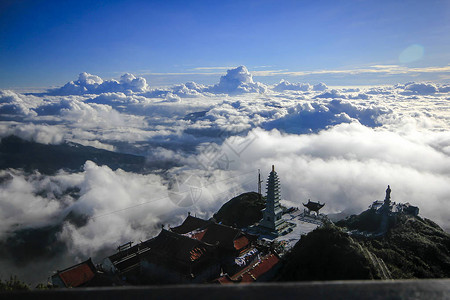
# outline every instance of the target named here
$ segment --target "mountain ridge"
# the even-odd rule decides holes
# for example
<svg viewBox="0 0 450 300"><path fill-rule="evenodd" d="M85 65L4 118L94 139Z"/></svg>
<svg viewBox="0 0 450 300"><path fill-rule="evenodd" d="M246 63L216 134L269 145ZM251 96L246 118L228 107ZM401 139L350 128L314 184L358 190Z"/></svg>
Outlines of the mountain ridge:
<svg viewBox="0 0 450 300"><path fill-rule="evenodd" d="M23 169L28 172L36 170L44 174L51 175L62 169L73 171L81 171L86 161L90 160L99 165L106 165L114 170L119 168L130 172L145 173L147 169L158 168L158 163L153 164L146 162L146 157L129 154L119 153L93 147L70 142L65 142L59 145L43 144L32 141L25 140L13 135L2 138L0 144L0 169L14 168L19 169Z"/></svg>

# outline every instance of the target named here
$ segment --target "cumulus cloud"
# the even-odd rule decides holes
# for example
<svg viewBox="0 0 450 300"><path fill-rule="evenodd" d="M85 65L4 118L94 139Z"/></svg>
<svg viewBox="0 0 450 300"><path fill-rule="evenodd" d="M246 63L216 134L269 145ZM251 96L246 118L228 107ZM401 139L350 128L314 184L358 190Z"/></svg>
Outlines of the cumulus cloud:
<svg viewBox="0 0 450 300"><path fill-rule="evenodd" d="M281 92L286 91L301 91L305 92L310 91L325 91L329 88L323 83L320 83L312 85L308 83L290 83L289 81L282 79L278 84L274 85L272 89L275 91Z"/></svg>
<svg viewBox="0 0 450 300"><path fill-rule="evenodd" d="M33 117L36 113L29 108L29 103L18 94L12 91L6 90L4 91L0 91L0 115L2 119L6 118L25 117Z"/></svg>
<svg viewBox="0 0 450 300"><path fill-rule="evenodd" d="M150 90L145 78L136 76L129 73L123 74L118 81L114 79L108 80L104 80L98 76L84 72L80 74L78 80L69 82L62 87L47 91L51 95L73 95L96 94L116 92L122 92L127 94L134 93L138 93L148 97L160 97L165 98L169 92L180 97L197 97L203 94L218 93L231 94L254 93L263 93L267 91L267 87L263 84L258 82L254 82L251 74L244 65L239 67L227 70L227 74L222 76L218 84L211 86L206 86L192 82L178 85L165 89L156 89Z"/></svg>
<svg viewBox="0 0 450 300"><path fill-rule="evenodd" d="M372 87L367 90L369 91L366 91L366 94L379 95L388 95L392 94L393 87Z"/></svg>
<svg viewBox="0 0 450 300"><path fill-rule="evenodd" d="M347 98L347 96L343 94L341 94L338 90L334 89L332 89L332 90L324 92L314 97L317 98L328 98L332 99L341 98Z"/></svg>
<svg viewBox="0 0 450 300"><path fill-rule="evenodd" d="M181 97L196 97L201 96L202 92L206 91L206 86L192 82L187 82L187 83L179 85L175 85L172 89L172 93Z"/></svg>
<svg viewBox="0 0 450 300"><path fill-rule="evenodd" d="M329 88L323 83L317 83L319 84L315 84L313 87L313 90L316 91L324 91Z"/></svg>
<svg viewBox="0 0 450 300"><path fill-rule="evenodd" d="M140 77L136 77L132 74L127 73L122 75L119 81L113 79L111 80L104 80L97 76L84 72L79 75L78 80L70 82L60 88L49 90L49 94L54 95L72 95L97 94L107 92L124 92L128 91L135 92L143 92L147 90L148 86L145 78Z"/></svg>
<svg viewBox="0 0 450 300"><path fill-rule="evenodd" d="M258 82L254 82L251 74L244 65L239 67L232 69L227 70L227 74L221 77L219 83L208 89L210 91L216 93L238 94L241 93L264 93L268 88L263 84Z"/></svg>
<svg viewBox="0 0 450 300"><path fill-rule="evenodd" d="M308 102L300 104L293 108L290 113L281 118L278 118L263 125L266 130L277 129L290 133L307 133L316 132L338 124L345 123L358 122L367 126L372 127L380 126L379 117L389 112L388 108L374 106L368 107L364 107L360 105L356 105L348 101L338 100L330 100L332 101L312 102Z"/></svg>
<svg viewBox="0 0 450 300"><path fill-rule="evenodd" d="M404 89L406 93L416 94L417 95L427 95L436 93L439 91L437 86L435 84L431 83L410 83L405 85Z"/></svg>
<svg viewBox="0 0 450 300"><path fill-rule="evenodd" d="M274 91L280 91L280 92L288 90L299 91L308 91L312 89L311 85L306 83L291 83L283 79L283 80L280 81L280 83L276 84L273 88Z"/></svg>

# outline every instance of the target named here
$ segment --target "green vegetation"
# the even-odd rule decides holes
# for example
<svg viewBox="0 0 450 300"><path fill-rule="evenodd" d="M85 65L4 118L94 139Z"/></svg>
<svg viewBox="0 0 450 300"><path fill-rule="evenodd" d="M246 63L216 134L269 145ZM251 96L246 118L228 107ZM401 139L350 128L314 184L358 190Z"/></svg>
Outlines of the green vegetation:
<svg viewBox="0 0 450 300"><path fill-rule="evenodd" d="M265 207L265 200L260 198L259 194L255 192L248 192L235 197L223 205L217 213L213 217L217 222L221 222L226 225L235 226L241 228L249 226L261 220L262 216L262 211Z"/></svg>
<svg viewBox="0 0 450 300"><path fill-rule="evenodd" d="M3 281L0 278L0 291L8 291L25 290L30 290L29 286L25 283L21 281L15 276L11 276L9 280Z"/></svg>
<svg viewBox="0 0 450 300"><path fill-rule="evenodd" d="M335 224L339 226L328 224L302 237L289 254L285 256L284 265L279 274L278 280L284 281L305 280L379 279L388 278L395 279L432 278L450 278L450 235L444 231L436 224L430 220L405 214L389 217L388 231L383 235L377 233L382 218L372 210L368 210L358 215L354 215ZM372 235L357 234L350 236L345 230L356 230L360 232L372 232Z"/></svg>
<svg viewBox="0 0 450 300"><path fill-rule="evenodd" d="M446 278L450 277L450 235L444 231L436 224L430 220L420 218L406 215L400 215L397 219L397 224L390 229L385 235L374 239L360 238L360 243L377 256L383 260L390 271L393 279L424 278Z"/></svg>

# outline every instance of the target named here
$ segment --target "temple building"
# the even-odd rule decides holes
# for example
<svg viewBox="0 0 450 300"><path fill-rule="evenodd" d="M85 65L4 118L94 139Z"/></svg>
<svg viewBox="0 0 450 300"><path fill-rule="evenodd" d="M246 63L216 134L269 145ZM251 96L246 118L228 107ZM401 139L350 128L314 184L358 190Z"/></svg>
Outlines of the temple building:
<svg viewBox="0 0 450 300"><path fill-rule="evenodd" d="M189 215L182 224L169 230L163 229L158 236L134 246L122 250L104 259L101 266L105 273L117 275L128 283L135 284L200 283L209 282L225 274L232 276L247 266L261 255L270 255L269 252L256 249L256 243L257 237L232 227L216 223L211 220L204 220Z"/></svg>
<svg viewBox="0 0 450 300"><path fill-rule="evenodd" d="M54 287L66 288L87 287L114 286L117 285L122 285L119 279L115 277L105 275L103 272L99 271L93 263L90 257L89 259L85 261L65 269L61 271L57 271L51 278L51 282Z"/></svg>
<svg viewBox="0 0 450 300"><path fill-rule="evenodd" d="M52 285L59 287L76 287L84 285L94 278L97 272L95 267L90 258L83 262L58 272L52 276Z"/></svg>
<svg viewBox="0 0 450 300"><path fill-rule="evenodd" d="M322 204L319 202L315 202L308 200L308 203L304 204L305 203L302 203L304 207L305 206L308 210L308 213L311 213L311 211L314 211L318 217L319 213L319 210L325 205L324 203Z"/></svg>
<svg viewBox="0 0 450 300"><path fill-rule="evenodd" d="M263 212L263 219L259 222L258 227L261 231L268 233L272 235L279 236L284 234L292 230L293 224L286 222L286 220L282 218L283 212L280 202L280 182L277 174L275 170L274 165L272 165L272 170L269 175L267 182L266 206Z"/></svg>
<svg viewBox="0 0 450 300"><path fill-rule="evenodd" d="M402 213L415 216L419 215L419 208L408 203L397 203L391 201L391 193L392 191L389 184L386 191L385 199L382 201L378 200L373 202L369 207L370 209L375 211L379 214L395 215Z"/></svg>

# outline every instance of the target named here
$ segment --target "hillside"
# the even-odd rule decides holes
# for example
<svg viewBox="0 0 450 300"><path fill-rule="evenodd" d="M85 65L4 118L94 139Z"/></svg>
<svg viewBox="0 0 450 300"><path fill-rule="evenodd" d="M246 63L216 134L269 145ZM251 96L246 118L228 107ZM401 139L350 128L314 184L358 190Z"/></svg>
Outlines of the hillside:
<svg viewBox="0 0 450 300"><path fill-rule="evenodd" d="M29 171L37 170L44 174L52 174L60 169L64 169L74 171L79 171L88 159L99 165L106 165L113 169L121 168L126 171L140 172L144 171L145 163L145 158L141 156L119 153L73 143L65 143L58 145L50 145L27 141L14 136L9 136L1 140L0 147L0 169L13 168L20 168Z"/></svg>
<svg viewBox="0 0 450 300"><path fill-rule="evenodd" d="M278 281L341 280L370 279L378 279L382 278L382 271L361 245L347 234L334 225L330 224L319 228L302 237L300 241L296 244L290 253L286 255L283 267L280 271Z"/></svg>
<svg viewBox="0 0 450 300"><path fill-rule="evenodd" d="M420 278L446 278L450 277L450 235L444 231L436 224L430 220L417 217L402 215L397 220L397 224L392 227L384 237L373 239L368 239L360 238L360 243L384 261L391 272L393 279Z"/></svg>
<svg viewBox="0 0 450 300"><path fill-rule="evenodd" d="M361 234L349 235L346 231L350 229L361 232L376 231L379 226L379 216L373 211L367 210L359 215L355 215L336 223L340 226L328 225L317 229L302 238L285 258L285 263L279 274L279 281L312 280L374 279L450 278L450 235L444 231L436 224L430 220L403 214L389 220L389 228L386 234L377 236L367 237Z"/></svg>
<svg viewBox="0 0 450 300"><path fill-rule="evenodd" d="M219 210L213 217L217 222L221 222L226 225L235 226L241 228L249 226L261 220L262 216L262 211L265 207L265 203L264 199L260 199L258 193L254 192L248 192L235 197L224 204Z"/></svg>

